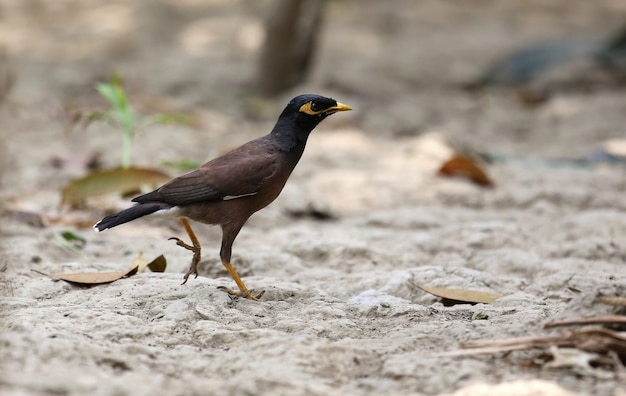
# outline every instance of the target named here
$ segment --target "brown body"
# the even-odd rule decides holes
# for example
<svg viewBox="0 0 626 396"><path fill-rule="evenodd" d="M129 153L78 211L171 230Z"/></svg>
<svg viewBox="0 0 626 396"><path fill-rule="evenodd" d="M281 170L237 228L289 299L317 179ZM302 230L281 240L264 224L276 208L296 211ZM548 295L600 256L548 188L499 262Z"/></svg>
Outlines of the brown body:
<svg viewBox="0 0 626 396"><path fill-rule="evenodd" d="M180 216L202 223L221 225L223 237L220 255L223 262L230 262L233 242L241 229L251 215L273 202L279 195L296 165L300 157L294 158L294 156L279 152L276 148L266 146L264 150L258 150L264 146L254 141L247 144L257 143L251 150L244 145L232 153L228 156L238 157L240 164L250 164L246 168L246 173L254 173L258 176L263 175L263 182L257 192L252 195L242 191L241 196L232 196L232 198L213 201L209 203L205 202L189 204L182 207L179 212ZM199 172L204 171L200 167Z"/></svg>
<svg viewBox="0 0 626 396"><path fill-rule="evenodd" d="M200 244L187 219L207 224L221 225L223 233L220 255L222 262L239 287L239 292L230 290L229 293L257 300L262 294L252 295L237 274L230 262L233 243L239 232L251 215L268 205L277 198L302 155L309 135L315 126L329 115L339 111L351 110L348 106L338 103L332 99L314 95L302 95L293 99L284 110L271 133L247 143L203 165L196 170L176 178L152 192L133 199L137 205L103 219L93 227L99 232L149 214L165 213L178 215L191 240L191 246L176 238L177 244L194 253L191 265L185 276L184 284L192 273L197 276L197 266L200 260Z"/></svg>
<svg viewBox="0 0 626 396"><path fill-rule="evenodd" d="M215 180L213 174L219 168L228 168L230 161L236 160L242 177L239 181L245 183L247 188L234 189L224 198L218 200L188 204L181 207L179 214L192 220L208 224L236 227L237 223L244 224L251 215L273 202L279 195L300 158L280 151L274 147L259 144L259 139L230 152L226 157L221 157L196 170L200 176L196 183L201 183L207 180ZM244 175L253 175L263 183L246 183L243 179Z"/></svg>

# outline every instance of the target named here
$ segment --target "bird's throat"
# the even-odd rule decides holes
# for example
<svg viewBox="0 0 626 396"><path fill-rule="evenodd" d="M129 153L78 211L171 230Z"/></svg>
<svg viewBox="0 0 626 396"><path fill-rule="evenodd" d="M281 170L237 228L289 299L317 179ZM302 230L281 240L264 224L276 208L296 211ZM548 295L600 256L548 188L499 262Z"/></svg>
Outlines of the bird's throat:
<svg viewBox="0 0 626 396"><path fill-rule="evenodd" d="M291 125L280 128L278 123L271 133L272 138L280 150L286 152L298 152L300 156L304 150L310 131L299 130Z"/></svg>

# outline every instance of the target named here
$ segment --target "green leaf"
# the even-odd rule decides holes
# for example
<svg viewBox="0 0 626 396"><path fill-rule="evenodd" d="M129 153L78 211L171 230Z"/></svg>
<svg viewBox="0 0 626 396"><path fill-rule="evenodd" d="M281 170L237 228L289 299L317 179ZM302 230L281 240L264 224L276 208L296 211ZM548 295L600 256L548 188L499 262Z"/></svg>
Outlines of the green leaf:
<svg viewBox="0 0 626 396"><path fill-rule="evenodd" d="M76 253L78 253L83 249L87 242L87 240L81 236L77 234L72 231L62 231L57 233L52 234L54 240L56 241L64 247Z"/></svg>
<svg viewBox="0 0 626 396"><path fill-rule="evenodd" d="M134 130L134 116L126 94L121 83L113 83L109 84L105 83L98 83L96 87L98 91L110 104L114 113L125 127Z"/></svg>
<svg viewBox="0 0 626 396"><path fill-rule="evenodd" d="M106 83L98 83L96 87L98 91L109 103L113 109L117 110L120 106L118 95L114 86Z"/></svg>
<svg viewBox="0 0 626 396"><path fill-rule="evenodd" d="M122 85L121 78L115 74L111 77L111 83L98 83L96 87L99 93L108 100L112 109L106 112L111 117L117 120L121 125L123 133L122 152L122 168L129 168L131 163L132 147L132 140L134 136L136 128L134 118L134 114Z"/></svg>

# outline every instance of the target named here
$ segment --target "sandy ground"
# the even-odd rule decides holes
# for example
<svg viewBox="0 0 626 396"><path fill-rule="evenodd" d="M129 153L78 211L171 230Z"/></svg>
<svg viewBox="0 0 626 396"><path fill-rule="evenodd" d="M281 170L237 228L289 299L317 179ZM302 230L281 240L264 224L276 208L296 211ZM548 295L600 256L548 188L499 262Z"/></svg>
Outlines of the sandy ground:
<svg viewBox="0 0 626 396"><path fill-rule="evenodd" d="M610 139L624 137L626 98L623 89L601 79L581 87L571 84L592 74L584 63L554 78L569 80L568 90L549 80L551 99L538 108L519 103L512 89L494 89L479 95L458 88L500 55L527 42L575 36L603 37L618 29L626 10L620 1L494 2L414 2L333 1L314 74L306 84L271 102L248 96L264 2L251 5L192 0L175 2L91 3L48 5L36 12L20 3L2 1L5 62L0 71L15 74L16 84L0 108L2 147L1 194L5 209L0 221L0 305L0 395L156 395L165 394L290 395L445 394L468 395L624 395L626 389L613 372L583 365L548 367L538 351L463 357L437 357L440 352L458 349L460 342L550 333L541 326L556 319L617 312L595 300L598 294L626 295L626 170L621 164L552 162L564 158L584 158ZM299 92L323 92L355 107L355 112L335 115L313 132L303 158L278 201L252 218L235 243L233 263L251 289L266 290L261 302L232 298L217 287L234 285L218 260L219 229L196 225L204 247L199 277L180 285L191 256L166 238L184 235L176 220L145 219L99 234L71 224L76 217L95 222L105 211L129 205L117 197L98 198L79 211L59 210L59 189L85 170L78 166L52 168L51 159L100 151L106 167L119 163L119 135L105 125L94 125L84 132L62 132L68 118L64 108L96 102L92 86L116 69L126 78L136 98L155 98L162 106L193 111L200 127L156 127L136 137L135 163L155 167L163 160L187 158L203 161L221 151L267 132L287 99ZM140 251L148 259L163 253L169 261L166 274L144 273L103 286L80 288L30 272L118 271L127 268ZM494 153L506 159L486 166L497 187L485 190L464 180L437 177L436 171L454 147ZM415 284L476 290L504 295L493 304L444 306L439 299L416 288ZM50 235L69 228L88 240L78 255L58 245ZM37 228L9 211L26 210L62 219ZM330 220L314 219L312 212L329 213Z"/></svg>

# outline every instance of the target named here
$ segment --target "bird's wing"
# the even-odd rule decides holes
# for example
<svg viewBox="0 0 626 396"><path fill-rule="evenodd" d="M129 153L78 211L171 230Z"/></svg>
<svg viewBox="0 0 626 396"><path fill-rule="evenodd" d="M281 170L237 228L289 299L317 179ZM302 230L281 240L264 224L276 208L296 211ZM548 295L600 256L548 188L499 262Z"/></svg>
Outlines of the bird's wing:
<svg viewBox="0 0 626 396"><path fill-rule="evenodd" d="M250 142L207 163L195 170L174 179L152 192L133 199L134 202L163 202L173 205L182 205L207 201L230 199L257 194L264 184L278 169L277 158L263 144L250 145Z"/></svg>

